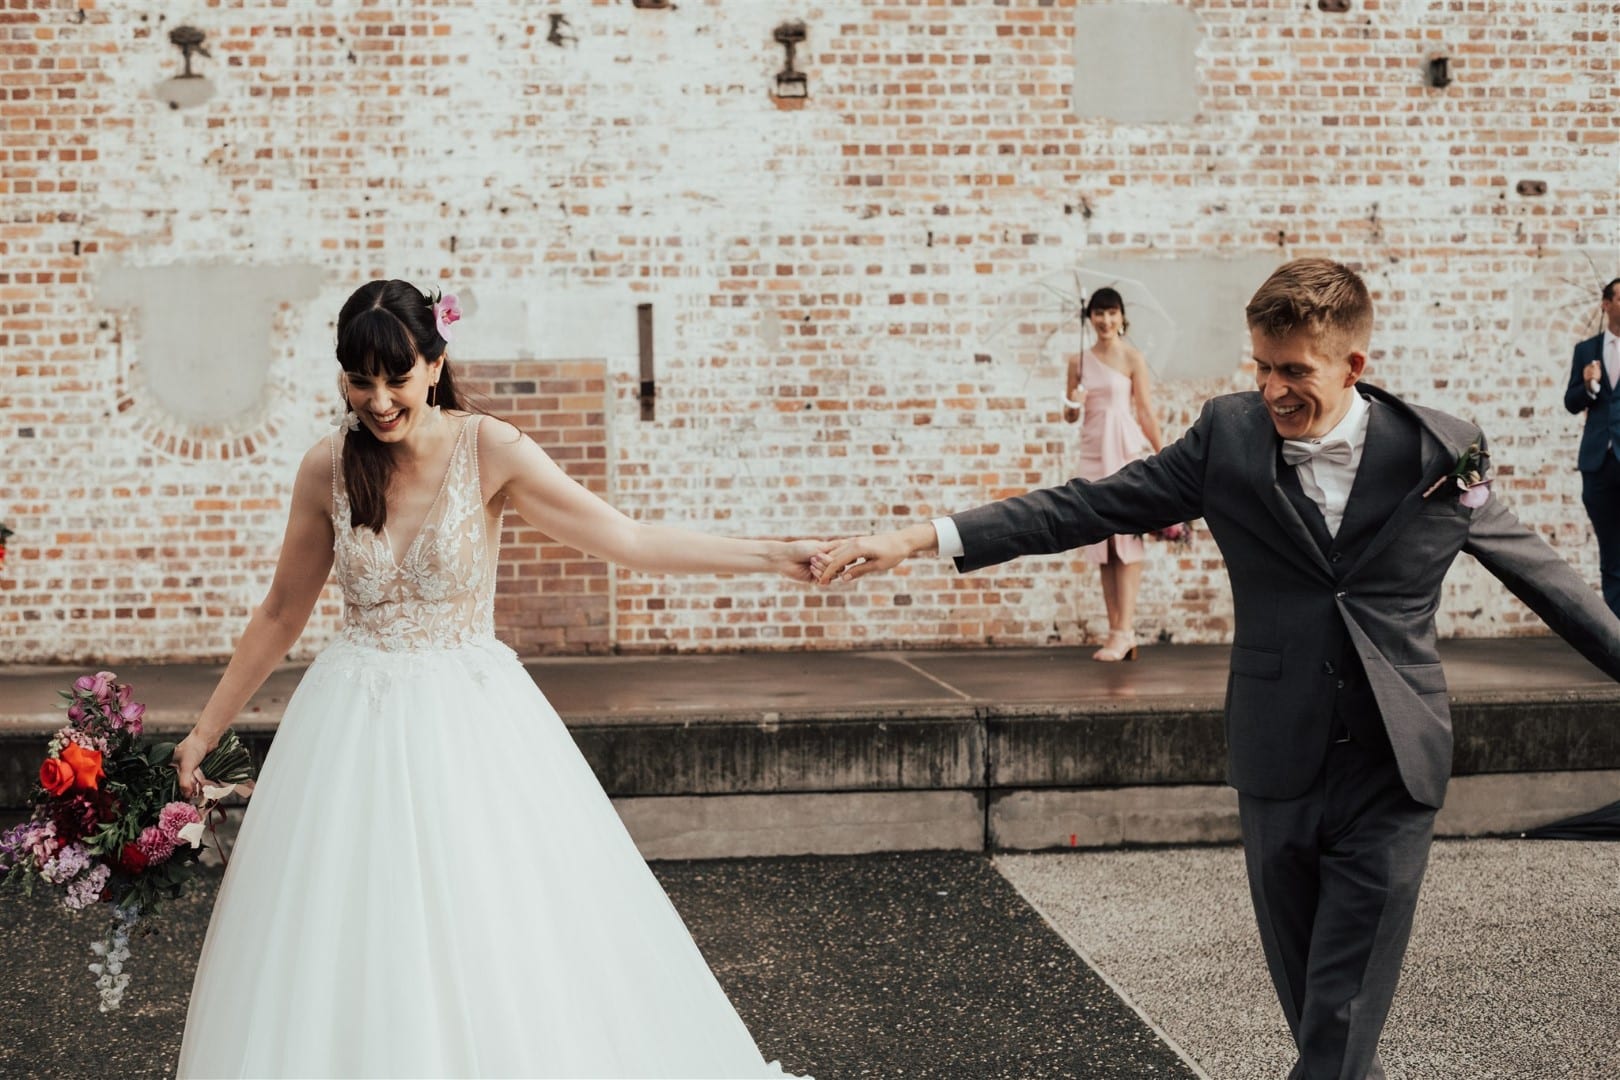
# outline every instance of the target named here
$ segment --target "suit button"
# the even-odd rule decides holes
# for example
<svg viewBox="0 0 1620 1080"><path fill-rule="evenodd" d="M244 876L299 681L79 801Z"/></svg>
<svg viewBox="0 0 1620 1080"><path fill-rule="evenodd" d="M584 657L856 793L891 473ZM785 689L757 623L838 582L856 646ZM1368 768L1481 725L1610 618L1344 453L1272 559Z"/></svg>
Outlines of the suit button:
<svg viewBox="0 0 1620 1080"><path fill-rule="evenodd" d="M1324 661L1323 668L1324 673L1330 675L1334 674L1335 670L1333 663L1330 661Z"/></svg>
<svg viewBox="0 0 1620 1080"><path fill-rule="evenodd" d="M1339 591L1334 594L1337 599L1345 599L1348 595L1348 591Z"/></svg>
<svg viewBox="0 0 1620 1080"><path fill-rule="evenodd" d="M1336 688L1341 690L1345 688L1346 684L1345 680L1341 679L1336 681Z"/></svg>
<svg viewBox="0 0 1620 1080"><path fill-rule="evenodd" d="M1330 561L1333 563L1339 563L1342 559L1342 552L1335 551L1330 554Z"/></svg>

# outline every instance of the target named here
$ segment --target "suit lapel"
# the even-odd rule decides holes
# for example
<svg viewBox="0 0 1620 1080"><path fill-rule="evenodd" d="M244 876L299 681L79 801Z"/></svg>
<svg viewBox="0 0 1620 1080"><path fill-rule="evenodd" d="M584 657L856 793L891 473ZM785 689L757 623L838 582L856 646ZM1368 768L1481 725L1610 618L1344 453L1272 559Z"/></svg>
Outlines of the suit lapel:
<svg viewBox="0 0 1620 1080"><path fill-rule="evenodd" d="M1417 512L1424 502L1424 492L1451 471L1461 451L1452 445L1453 440L1426 420L1423 414L1415 412L1398 399L1376 387L1364 385L1364 389L1374 401L1400 411L1420 426L1421 465L1419 482L1404 495L1366 546L1358 553L1346 576L1353 574L1385 548ZM1355 487L1361 486L1359 474Z"/></svg>
<svg viewBox="0 0 1620 1080"><path fill-rule="evenodd" d="M1383 402L1373 398L1369 400L1368 426L1361 458L1337 536L1336 548L1353 559L1397 508L1408 488L1418 477L1417 453L1420 443L1417 421L1400 414Z"/></svg>

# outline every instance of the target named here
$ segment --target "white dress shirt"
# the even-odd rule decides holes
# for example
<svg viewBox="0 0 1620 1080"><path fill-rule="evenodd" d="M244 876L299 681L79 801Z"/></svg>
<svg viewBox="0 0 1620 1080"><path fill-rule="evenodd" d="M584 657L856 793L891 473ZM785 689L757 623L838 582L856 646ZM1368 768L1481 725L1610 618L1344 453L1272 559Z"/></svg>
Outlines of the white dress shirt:
<svg viewBox="0 0 1620 1080"><path fill-rule="evenodd" d="M1325 443L1341 439L1350 445L1351 457L1348 465L1323 459L1313 459L1296 466L1303 491L1320 508L1330 533L1336 536L1364 449L1370 414L1367 400L1358 393L1353 393L1350 408L1338 424L1321 439L1309 441ZM940 557L956 558L965 554L959 531L949 516L933 519Z"/></svg>
<svg viewBox="0 0 1620 1080"><path fill-rule="evenodd" d="M1330 534L1336 536L1364 450L1370 415L1368 401L1358 393L1353 393L1350 407L1338 424L1320 439L1304 440L1313 443L1325 444L1342 440L1350 445L1351 453L1349 463L1343 463L1320 457L1307 460L1295 466L1303 491L1320 509Z"/></svg>

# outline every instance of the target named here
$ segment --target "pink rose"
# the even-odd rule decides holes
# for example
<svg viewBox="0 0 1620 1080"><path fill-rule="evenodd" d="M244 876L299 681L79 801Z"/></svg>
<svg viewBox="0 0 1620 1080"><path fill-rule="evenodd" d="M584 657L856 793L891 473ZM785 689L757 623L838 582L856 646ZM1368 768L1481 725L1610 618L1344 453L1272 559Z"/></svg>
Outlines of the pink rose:
<svg viewBox="0 0 1620 1080"><path fill-rule="evenodd" d="M453 324L461 320L462 314L456 294L445 293L433 306L436 326L441 337L447 342L451 339L451 328Z"/></svg>

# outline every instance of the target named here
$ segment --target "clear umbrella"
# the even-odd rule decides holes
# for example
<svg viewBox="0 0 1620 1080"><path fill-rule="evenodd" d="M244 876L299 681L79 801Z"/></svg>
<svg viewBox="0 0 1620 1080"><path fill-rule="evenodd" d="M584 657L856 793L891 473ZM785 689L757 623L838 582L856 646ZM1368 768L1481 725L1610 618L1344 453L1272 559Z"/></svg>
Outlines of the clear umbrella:
<svg viewBox="0 0 1620 1080"><path fill-rule="evenodd" d="M1004 294L981 341L979 351L994 360L1008 360L1025 369L1025 384L1039 372L1043 377L1060 375L1069 359L1095 344L1095 335L1083 311L1096 290L1107 286L1120 293L1129 325L1123 337L1141 351L1156 373L1173 353L1177 325L1151 290L1139 280L1091 267L1075 267L1024 282Z"/></svg>

